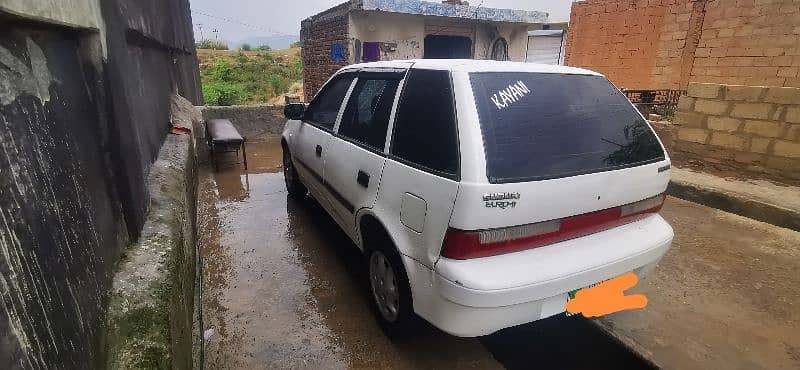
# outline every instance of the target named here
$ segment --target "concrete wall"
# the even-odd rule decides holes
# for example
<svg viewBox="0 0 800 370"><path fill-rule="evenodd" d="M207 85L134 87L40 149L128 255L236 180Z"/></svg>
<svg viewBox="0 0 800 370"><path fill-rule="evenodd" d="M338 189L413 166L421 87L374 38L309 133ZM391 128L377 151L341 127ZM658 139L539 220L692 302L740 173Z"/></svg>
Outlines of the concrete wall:
<svg viewBox="0 0 800 370"><path fill-rule="evenodd" d="M800 7L800 3L790 0L758 1L750 0L716 0L707 2L701 37L695 55L694 67L692 71L692 81L759 86L787 86L800 87Z"/></svg>
<svg viewBox="0 0 800 370"><path fill-rule="evenodd" d="M100 0L42 0L38 1L24 0L3 0L0 4L0 11L38 21L43 21L47 23L59 24L79 28L87 28L97 30L102 29L103 21L100 15Z"/></svg>
<svg viewBox="0 0 800 370"><path fill-rule="evenodd" d="M252 105L248 106L208 106L200 107L202 112L203 120L218 118L230 119L233 124L242 136L246 138L248 142L261 141L271 137L278 136L282 133L286 120L283 114L284 105ZM205 142L205 135L203 134L198 142Z"/></svg>
<svg viewBox="0 0 800 370"><path fill-rule="evenodd" d="M349 18L349 34L352 41L349 46L353 49L355 42L381 42L396 45L396 50L384 50L380 60L391 60L420 59L424 57L425 37L429 34L464 36L469 38L473 41L474 59L490 59L493 44L499 37L503 37L509 43L509 57L514 61L524 61L527 48L527 35L528 25L508 23L489 23L437 17L427 17L404 14L368 12L352 12ZM360 52L351 51L350 55L357 56ZM360 62L353 58L352 63Z"/></svg>
<svg viewBox="0 0 800 370"><path fill-rule="evenodd" d="M193 48L188 0L123 2L115 0L36 0L0 0L0 174L0 352L0 368L97 368L105 366L106 358L102 324L116 263L126 247L140 235L151 197L145 180L170 127L170 93L179 91L197 104L201 103L198 72Z"/></svg>
<svg viewBox="0 0 800 370"><path fill-rule="evenodd" d="M791 0L587 0L573 3L567 47L566 64L592 69L605 74L618 86L633 89L685 89L689 82L709 82L748 85L773 86L800 86L800 38L797 33L800 22L800 4Z"/></svg>
<svg viewBox="0 0 800 370"><path fill-rule="evenodd" d="M362 42L384 42L396 44L396 51L384 51L382 58L387 60L402 59L411 59L422 58L425 33L425 19L421 16L367 12L351 13L349 19L349 33L352 39ZM355 51L354 58L351 62L355 62Z"/></svg>
<svg viewBox="0 0 800 370"><path fill-rule="evenodd" d="M113 150L108 139L108 121L99 116L95 104L101 93L94 84L89 83L97 74L79 59L80 34L45 28L9 27L5 24L0 27L0 86L0 108L0 272L0 368L35 368L46 367L79 368L101 361L100 323L104 304L103 292L109 288L113 265L128 239L118 192L118 181L112 173L108 153Z"/></svg>
<svg viewBox="0 0 800 370"><path fill-rule="evenodd" d="M106 321L108 350L107 369L168 369L192 369L192 325L194 321L195 280L197 259L196 246L197 163L195 153L195 136L191 134L168 134L146 179L150 195L150 210L140 237L127 249L114 278ZM200 112L184 99L175 95L171 111L181 127L192 129L201 124Z"/></svg>
<svg viewBox="0 0 800 370"><path fill-rule="evenodd" d="M751 172L795 181L800 180L800 88L782 87L755 87L751 86L690 83L688 90L688 95L681 97L674 121L677 129L674 135L668 135L673 151L685 159L692 159L716 164L720 167Z"/></svg>

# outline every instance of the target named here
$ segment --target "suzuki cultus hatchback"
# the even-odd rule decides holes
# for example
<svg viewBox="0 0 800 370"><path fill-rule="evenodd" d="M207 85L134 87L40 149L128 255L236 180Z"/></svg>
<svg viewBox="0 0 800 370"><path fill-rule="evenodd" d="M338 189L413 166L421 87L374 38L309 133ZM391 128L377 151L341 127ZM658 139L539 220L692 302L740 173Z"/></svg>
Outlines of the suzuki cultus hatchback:
<svg viewBox="0 0 800 370"><path fill-rule="evenodd" d="M659 214L670 175L670 160L651 127L624 95L599 73L576 68L508 62L460 60L421 60L371 63L347 66L334 75L307 106L296 104L286 106L287 123L283 137L285 183L291 196L303 197L310 192L365 254L372 303L380 324L391 335L418 315L446 332L459 336L478 336L564 312L570 292L632 271L640 277L653 268L672 243L673 229Z"/></svg>

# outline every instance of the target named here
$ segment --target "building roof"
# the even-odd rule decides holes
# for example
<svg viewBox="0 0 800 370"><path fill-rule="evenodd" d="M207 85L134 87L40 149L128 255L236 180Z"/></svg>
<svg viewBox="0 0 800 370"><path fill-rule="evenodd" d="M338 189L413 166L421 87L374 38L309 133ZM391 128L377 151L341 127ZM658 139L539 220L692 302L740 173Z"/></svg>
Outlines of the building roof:
<svg viewBox="0 0 800 370"><path fill-rule="evenodd" d="M460 72L521 72L544 73L577 74L602 76L599 73L585 69L565 66L504 61L461 59L417 59L415 60L407 60L387 61L364 63L351 65L343 68L343 70L368 68L402 68L433 69L446 70Z"/></svg>
<svg viewBox="0 0 800 370"><path fill-rule="evenodd" d="M349 0L349 1L333 8L329 9L310 18L322 17L328 12L349 5L349 10L377 11L426 16L458 18L476 20L501 22L535 24L540 23L547 23L549 15L545 12L509 9L502 9L462 5L444 4L440 2L434 2L415 0Z"/></svg>

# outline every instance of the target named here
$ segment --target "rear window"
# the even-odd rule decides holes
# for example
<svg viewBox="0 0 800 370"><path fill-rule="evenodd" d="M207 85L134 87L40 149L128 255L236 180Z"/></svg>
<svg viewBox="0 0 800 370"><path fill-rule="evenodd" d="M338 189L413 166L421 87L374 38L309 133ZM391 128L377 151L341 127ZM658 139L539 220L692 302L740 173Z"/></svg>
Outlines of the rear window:
<svg viewBox="0 0 800 370"><path fill-rule="evenodd" d="M491 183L531 181L564 177L630 167L663 160L665 155L654 133L623 94L606 79L598 76L511 72L485 72L469 74L477 105L486 154L487 174Z"/></svg>

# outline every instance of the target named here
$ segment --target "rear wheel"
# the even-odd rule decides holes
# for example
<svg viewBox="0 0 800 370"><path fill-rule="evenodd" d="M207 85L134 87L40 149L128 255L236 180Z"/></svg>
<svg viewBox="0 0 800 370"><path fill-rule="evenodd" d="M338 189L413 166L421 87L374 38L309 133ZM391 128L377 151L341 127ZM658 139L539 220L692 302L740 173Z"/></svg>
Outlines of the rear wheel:
<svg viewBox="0 0 800 370"><path fill-rule="evenodd" d="M408 334L413 326L415 316L413 312L410 286L407 275L398 252L390 246L381 245L367 252L368 270L371 302L378 321L384 332L391 337L401 336Z"/></svg>
<svg viewBox="0 0 800 370"><path fill-rule="evenodd" d="M283 146L283 170L286 187L289 195L295 198L303 198L307 193L307 189L301 181L293 164L291 154L286 146Z"/></svg>

